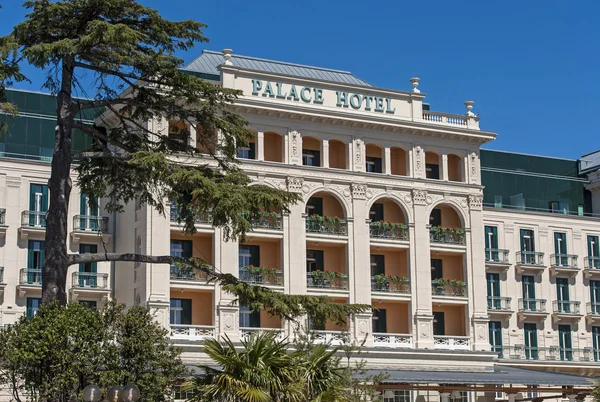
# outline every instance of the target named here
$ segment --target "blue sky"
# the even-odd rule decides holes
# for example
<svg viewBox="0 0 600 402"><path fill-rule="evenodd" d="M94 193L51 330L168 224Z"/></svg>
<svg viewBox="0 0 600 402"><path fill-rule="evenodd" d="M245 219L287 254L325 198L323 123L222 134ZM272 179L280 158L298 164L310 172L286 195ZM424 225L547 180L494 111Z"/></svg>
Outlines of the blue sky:
<svg viewBox="0 0 600 402"><path fill-rule="evenodd" d="M475 100L474 112L480 113L482 129L497 132L499 137L486 148L570 158L575 158L600 148L599 132L595 117L600 115L600 29L596 21L600 12L600 1L594 0L571 2L551 0L463 1L444 0L371 2L350 0L256 1L239 1L141 0L145 4L157 8L169 19L193 18L209 25L204 34L210 38L210 43L198 45L195 50L181 55L187 63L204 49L219 50L231 47L235 53L311 65L347 70L377 86L402 90L410 90L410 76L421 77L420 89L426 94L432 110L464 114L464 100ZM6 33L24 17L19 0L4 0L0 15L3 22L0 33ZM26 69L33 84L18 84L19 88L40 90L43 76L40 72Z"/></svg>

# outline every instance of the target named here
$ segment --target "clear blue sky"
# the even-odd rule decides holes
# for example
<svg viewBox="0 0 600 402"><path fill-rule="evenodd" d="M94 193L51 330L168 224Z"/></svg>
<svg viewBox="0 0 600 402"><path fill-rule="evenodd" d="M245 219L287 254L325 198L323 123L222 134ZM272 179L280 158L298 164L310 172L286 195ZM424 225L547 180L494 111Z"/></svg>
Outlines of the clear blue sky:
<svg viewBox="0 0 600 402"><path fill-rule="evenodd" d="M556 0L454 1L440 0L375 2L350 0L256 1L238 0L216 1L164 0L140 0L145 4L159 9L165 17L176 20L190 18L209 24L205 32L211 43L198 45L195 50L181 55L188 62L205 49L217 50L232 48L234 53L311 65L347 70L379 87L410 90L409 77L418 76L432 110L463 114L465 100L475 100L474 111L480 114L482 129L498 132L498 137L487 148L571 158L575 158L600 148L600 139L596 115L600 117L600 26L598 22L600 4L599 0L561 1ZM3 34L24 17L18 0L4 0L0 12ZM18 84L19 88L40 90L43 74L27 69L33 84Z"/></svg>

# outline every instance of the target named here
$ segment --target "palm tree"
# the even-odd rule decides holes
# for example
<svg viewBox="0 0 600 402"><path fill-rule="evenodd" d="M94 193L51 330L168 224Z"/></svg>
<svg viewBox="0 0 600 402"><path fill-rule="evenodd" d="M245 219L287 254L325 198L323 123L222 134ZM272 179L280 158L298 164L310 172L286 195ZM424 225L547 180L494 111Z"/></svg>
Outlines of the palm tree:
<svg viewBox="0 0 600 402"><path fill-rule="evenodd" d="M295 364L295 357L287 352L289 343L275 339L277 334L265 331L261 333L251 335L248 340L242 342L243 348L239 351L227 336L222 342L213 339L205 341L205 352L219 368L209 367L203 367L205 371L204 375L190 379L184 384L183 389L194 394L190 401L195 402L205 401L226 402L257 402L302 401L302 390L301 385L298 381L298 369Z"/></svg>

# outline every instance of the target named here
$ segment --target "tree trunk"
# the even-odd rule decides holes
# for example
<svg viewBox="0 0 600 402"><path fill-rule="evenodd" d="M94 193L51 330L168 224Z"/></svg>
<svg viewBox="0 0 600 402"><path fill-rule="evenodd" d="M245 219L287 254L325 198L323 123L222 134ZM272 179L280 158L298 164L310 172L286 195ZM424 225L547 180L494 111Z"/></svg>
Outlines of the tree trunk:
<svg viewBox="0 0 600 402"><path fill-rule="evenodd" d="M71 153L71 140L73 124L73 113L71 109L71 100L74 63L73 57L65 57L62 62L61 89L57 96L57 127L55 135L55 144L51 166L52 170L50 179L48 183L49 191L49 207L46 220L45 253L45 259L42 270L42 303L57 301L64 306L67 302L66 283L69 264L67 252L67 239L68 209L72 185L70 174L72 158Z"/></svg>

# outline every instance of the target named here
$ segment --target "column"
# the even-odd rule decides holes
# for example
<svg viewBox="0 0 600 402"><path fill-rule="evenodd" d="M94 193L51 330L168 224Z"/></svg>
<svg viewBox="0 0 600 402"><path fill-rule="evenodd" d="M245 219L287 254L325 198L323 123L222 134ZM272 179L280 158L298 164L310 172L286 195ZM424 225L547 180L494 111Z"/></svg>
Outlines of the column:
<svg viewBox="0 0 600 402"><path fill-rule="evenodd" d="M427 213L427 192L423 190L413 190L414 226L414 230L411 234L414 241L411 240L411 248L414 248L414 257L415 275L411 280L415 283L412 285L413 295L413 303L416 303L416 316L415 314L416 336L415 340L418 348L434 348L433 335L433 322L431 288L431 268L429 240L429 232L427 226L429 222L429 217Z"/></svg>
<svg viewBox="0 0 600 402"><path fill-rule="evenodd" d="M446 154L442 154L441 158L440 175L442 180L447 181L449 180L448 169L448 155Z"/></svg>
<svg viewBox="0 0 600 402"><path fill-rule="evenodd" d="M465 240L467 247L466 253L467 279L469 296L469 307L472 314L471 340L473 349L478 351L482 350L486 351L490 350L488 335L488 325L489 319L487 313L487 282L485 272L485 257L484 253L485 245L482 208L483 197L479 195L473 195L469 197L469 213L470 227L465 232Z"/></svg>
<svg viewBox="0 0 600 402"><path fill-rule="evenodd" d="M329 167L329 141L325 139L321 141L321 149L322 167Z"/></svg>
<svg viewBox="0 0 600 402"><path fill-rule="evenodd" d="M256 156L257 160L262 161L264 161L264 132L260 131L257 132L256 141Z"/></svg>
<svg viewBox="0 0 600 402"><path fill-rule="evenodd" d="M197 147L197 133L196 126L192 124L190 124L189 130L188 145L195 148Z"/></svg>
<svg viewBox="0 0 600 402"><path fill-rule="evenodd" d="M389 147L384 147L384 166L383 173L390 175L392 174L391 167L391 148Z"/></svg>
<svg viewBox="0 0 600 402"><path fill-rule="evenodd" d="M218 300L217 310L219 325L218 331L220 336L226 335L234 342L239 340L239 305L233 304L235 297L219 288L220 293ZM224 241L222 230L215 229L215 236L220 240L220 265L216 267L223 273L228 273L237 277L239 274L239 263L238 259L239 249L239 245L237 240Z"/></svg>
<svg viewBox="0 0 600 402"><path fill-rule="evenodd" d="M352 146L353 152L350 154L352 155L350 160L351 162L350 166L352 166L353 171L365 172L365 146L364 142L360 139L356 139L352 142Z"/></svg>
<svg viewBox="0 0 600 402"><path fill-rule="evenodd" d="M447 392L442 392L438 395L440 395L440 402L449 402L451 393Z"/></svg>
<svg viewBox="0 0 600 402"><path fill-rule="evenodd" d="M369 227L367 223L368 215L368 211L366 207L366 196L367 186L363 184L352 184L352 214L353 222L349 224L348 255L349 259L350 281L350 303L365 304L371 304L370 252ZM354 322L354 336L358 343L365 340L365 346L373 346L372 327L372 312L366 312L361 314L356 314Z"/></svg>

